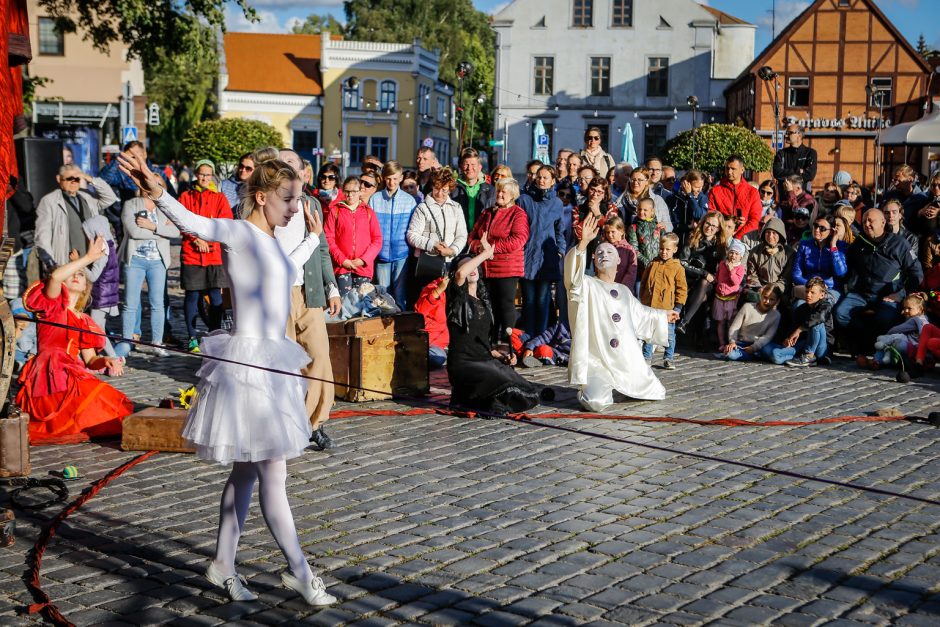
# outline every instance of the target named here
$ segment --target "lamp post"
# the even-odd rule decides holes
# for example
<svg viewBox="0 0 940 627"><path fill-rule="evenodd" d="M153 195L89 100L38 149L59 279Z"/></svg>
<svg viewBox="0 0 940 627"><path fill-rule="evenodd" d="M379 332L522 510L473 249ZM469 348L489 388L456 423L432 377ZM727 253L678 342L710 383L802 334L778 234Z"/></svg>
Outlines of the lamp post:
<svg viewBox="0 0 940 627"><path fill-rule="evenodd" d="M762 66L758 71L758 77L765 82L773 82L774 104L774 132L772 140L772 149L775 156L777 151L777 141L780 123L779 93L780 85L777 79L779 75L769 66Z"/></svg>
<svg viewBox="0 0 940 627"><path fill-rule="evenodd" d="M359 79L355 76L350 76L343 81L341 86L342 90L341 105L341 128L340 132L341 140L341 156L343 176L345 177L347 173L348 161L348 154L346 149L347 143L346 131L345 133L346 120L345 113L347 109L347 93L349 91L357 90L359 85ZM358 92L356 92L354 106L348 108L358 108Z"/></svg>
<svg viewBox="0 0 940 627"><path fill-rule="evenodd" d="M481 107L483 105L486 99L485 94L479 94L471 103L470 127L469 140L469 146L473 147L472 146L474 139L475 115L475 107L478 103Z"/></svg>
<svg viewBox="0 0 940 627"><path fill-rule="evenodd" d="M699 105L698 98L694 95L690 95L687 99L687 103L691 110L692 120L692 169L695 169L696 158L695 160L696 152L696 135L697 131L696 122L696 111Z"/></svg>
<svg viewBox="0 0 940 627"><path fill-rule="evenodd" d="M865 88L870 105L873 105L876 100L879 110L878 129L875 140L875 199L878 199L879 178L881 178L881 188L883 191L886 185L884 178L884 174L882 173L881 158L882 147L881 144L881 136L883 125L884 91L870 82Z"/></svg>
<svg viewBox="0 0 940 627"><path fill-rule="evenodd" d="M458 136L458 150L463 148L464 132L464 116L463 97L464 81L466 77L472 73L474 68L469 61L461 61L457 68L458 88L458 104L457 108Z"/></svg>

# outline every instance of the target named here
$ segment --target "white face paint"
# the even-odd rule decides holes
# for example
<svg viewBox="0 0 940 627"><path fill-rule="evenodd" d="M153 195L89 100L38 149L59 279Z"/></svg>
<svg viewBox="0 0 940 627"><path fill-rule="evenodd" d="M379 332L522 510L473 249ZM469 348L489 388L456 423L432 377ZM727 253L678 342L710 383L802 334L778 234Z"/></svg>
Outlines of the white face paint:
<svg viewBox="0 0 940 627"><path fill-rule="evenodd" d="M619 262L619 256L616 249L612 244L606 243L602 243L595 249L594 258L595 267L598 271L610 269L615 270Z"/></svg>

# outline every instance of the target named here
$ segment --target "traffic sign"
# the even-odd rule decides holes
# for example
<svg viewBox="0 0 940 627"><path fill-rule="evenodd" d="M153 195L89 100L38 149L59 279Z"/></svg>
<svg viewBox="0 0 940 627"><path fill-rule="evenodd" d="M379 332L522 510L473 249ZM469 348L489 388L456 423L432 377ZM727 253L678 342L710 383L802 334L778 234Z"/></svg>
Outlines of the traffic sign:
<svg viewBox="0 0 940 627"><path fill-rule="evenodd" d="M549 143L549 138L547 134L543 134L538 136L537 141L537 145L541 147L542 146L548 147Z"/></svg>
<svg viewBox="0 0 940 627"><path fill-rule="evenodd" d="M133 141L138 141L139 137L137 127L133 126L126 126L122 128L121 136L122 134L122 144L126 144Z"/></svg>
<svg viewBox="0 0 940 627"><path fill-rule="evenodd" d="M160 126L160 106L156 103L151 103L148 108L148 126Z"/></svg>
<svg viewBox="0 0 940 627"><path fill-rule="evenodd" d="M429 137L428 137L422 140L422 146L428 148L433 148L434 144L434 142L433 138Z"/></svg>
<svg viewBox="0 0 940 627"><path fill-rule="evenodd" d="M491 147L500 147L504 146L504 140L489 140L487 144Z"/></svg>

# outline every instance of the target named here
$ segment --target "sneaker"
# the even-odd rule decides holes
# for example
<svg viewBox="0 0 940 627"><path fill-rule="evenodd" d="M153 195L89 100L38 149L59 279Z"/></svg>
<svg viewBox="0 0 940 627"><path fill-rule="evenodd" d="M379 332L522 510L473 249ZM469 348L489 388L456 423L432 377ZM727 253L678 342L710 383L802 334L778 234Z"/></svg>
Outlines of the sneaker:
<svg viewBox="0 0 940 627"><path fill-rule="evenodd" d="M876 341L874 344L874 348L877 350L884 350L885 346L885 343L881 341Z"/></svg>
<svg viewBox="0 0 940 627"><path fill-rule="evenodd" d="M152 347L151 348L150 352L154 355L158 357L169 357L169 352L164 348L162 344L159 344Z"/></svg>
<svg viewBox="0 0 940 627"><path fill-rule="evenodd" d="M188 351L191 353L200 353L199 342L197 338L190 338L188 346Z"/></svg>
<svg viewBox="0 0 940 627"><path fill-rule="evenodd" d="M530 355L525 357L521 360L522 365L527 368L536 368L541 366L543 364L534 355Z"/></svg>
<svg viewBox="0 0 940 627"><path fill-rule="evenodd" d="M207 579L216 586L225 590L229 597L233 601L255 601L258 597L247 589L247 581L243 576L235 574L227 576L217 569L214 563L211 563L205 574Z"/></svg>
<svg viewBox="0 0 940 627"><path fill-rule="evenodd" d="M813 353L804 352L797 357L785 362L785 365L791 367L806 367L816 365L816 359Z"/></svg>
<svg viewBox="0 0 940 627"><path fill-rule="evenodd" d="M674 361L670 360L664 359L663 364L663 369L668 370L675 370L676 368Z"/></svg>
<svg viewBox="0 0 940 627"><path fill-rule="evenodd" d="M312 581L306 585L288 571L284 571L281 575L281 579L284 586L295 591L302 596L307 603L312 606L324 606L336 603L338 599L334 596L326 592L324 582L318 577L314 577Z"/></svg>
<svg viewBox="0 0 940 627"><path fill-rule="evenodd" d="M322 426L313 431L310 439L321 451L332 448L334 445L332 440L324 430Z"/></svg>

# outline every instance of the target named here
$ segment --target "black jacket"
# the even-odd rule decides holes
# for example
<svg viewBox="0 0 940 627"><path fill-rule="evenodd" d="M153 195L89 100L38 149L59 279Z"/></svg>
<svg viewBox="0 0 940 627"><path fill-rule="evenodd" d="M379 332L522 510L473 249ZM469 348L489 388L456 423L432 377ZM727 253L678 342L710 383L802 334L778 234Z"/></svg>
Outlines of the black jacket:
<svg viewBox="0 0 940 627"><path fill-rule="evenodd" d="M693 248L690 244L684 247L679 257L680 262L686 272L689 283L696 283L708 274L717 275L717 267L722 258L717 242L709 242L703 238L698 246Z"/></svg>
<svg viewBox="0 0 940 627"><path fill-rule="evenodd" d="M895 293L904 294L918 290L923 278L923 268L908 241L898 234L887 233L879 243L870 242L864 234L860 234L850 246L846 254L849 276L846 285L846 292L856 293L867 298L882 297Z"/></svg>
<svg viewBox="0 0 940 627"><path fill-rule="evenodd" d="M793 322L794 328L808 329L823 323L826 330L828 343L833 340L833 332L832 304L829 298L823 298L813 305L804 302L793 312Z"/></svg>
<svg viewBox="0 0 940 627"><path fill-rule="evenodd" d="M804 187L815 178L817 167L817 154L815 150L805 145L796 148L787 146L776 153L773 163L773 175L778 184L778 189L783 189L782 179L794 174L803 174Z"/></svg>

